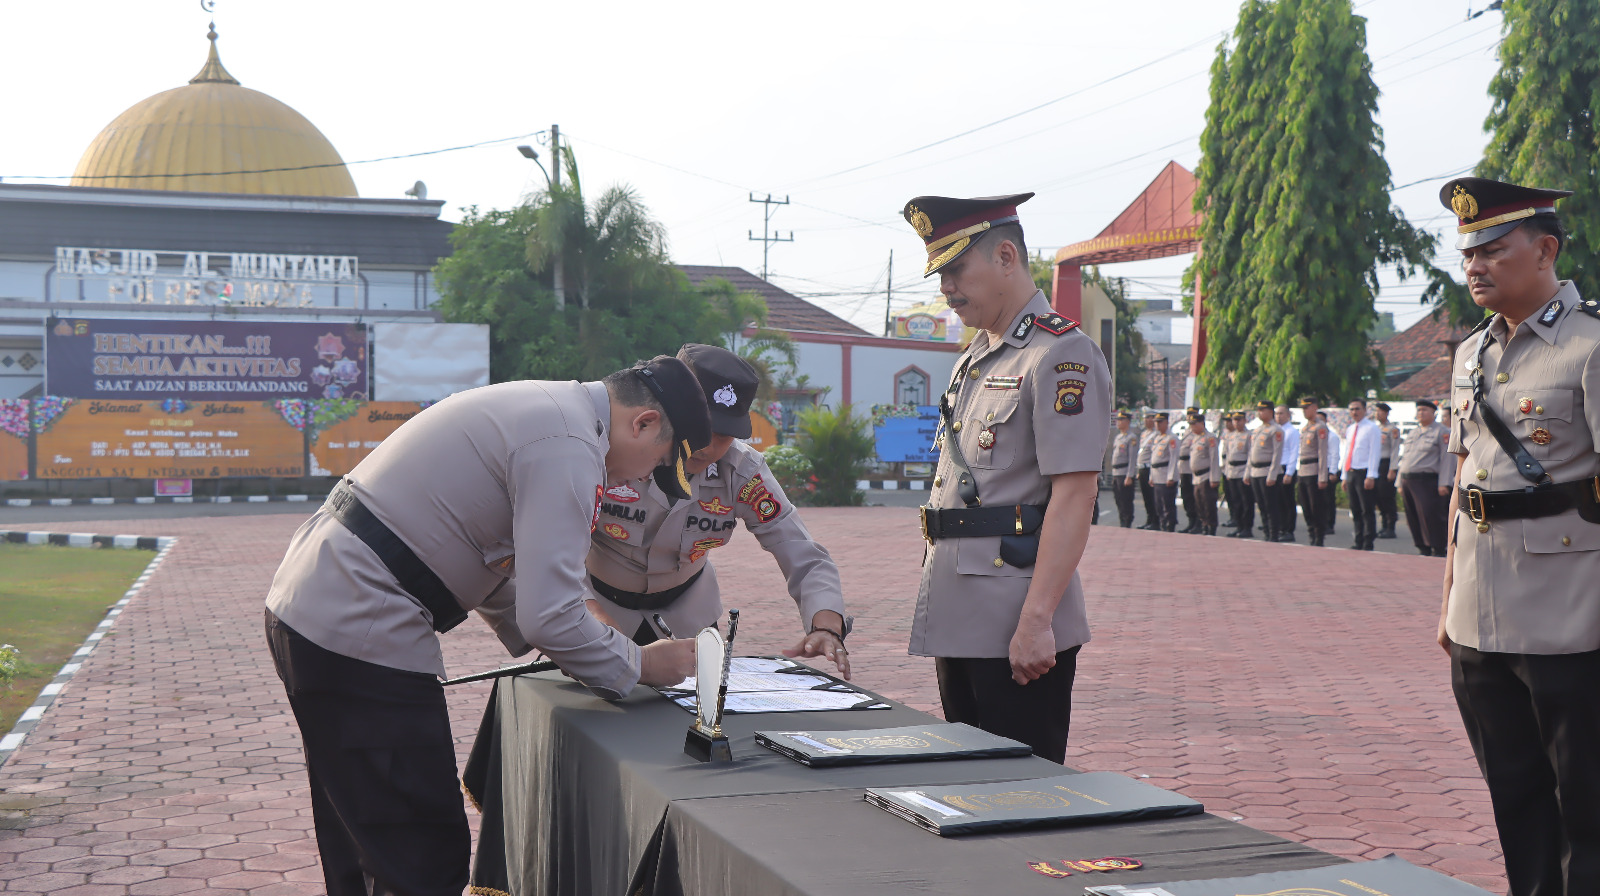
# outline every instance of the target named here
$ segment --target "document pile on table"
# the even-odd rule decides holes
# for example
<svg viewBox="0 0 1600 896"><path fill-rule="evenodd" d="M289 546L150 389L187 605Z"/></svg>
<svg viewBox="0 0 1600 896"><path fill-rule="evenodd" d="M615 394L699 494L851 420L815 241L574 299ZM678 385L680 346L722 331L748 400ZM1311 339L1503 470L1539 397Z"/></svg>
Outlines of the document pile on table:
<svg viewBox="0 0 1600 896"><path fill-rule="evenodd" d="M724 706L725 713L774 713L863 709L889 709L888 705L840 680L788 659L777 657L735 657L730 661L727 694ZM675 686L658 688L659 692L690 712L698 709L695 691L697 680L691 677Z"/></svg>

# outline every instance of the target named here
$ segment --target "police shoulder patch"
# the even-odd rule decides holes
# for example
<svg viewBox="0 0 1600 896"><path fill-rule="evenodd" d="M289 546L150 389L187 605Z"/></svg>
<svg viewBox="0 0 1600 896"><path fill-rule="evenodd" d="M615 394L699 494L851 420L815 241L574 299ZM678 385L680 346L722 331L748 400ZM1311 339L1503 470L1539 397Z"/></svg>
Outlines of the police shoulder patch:
<svg viewBox="0 0 1600 896"><path fill-rule="evenodd" d="M1078 322L1058 314L1052 313L1040 316L1034 320L1034 324L1040 328L1055 335L1061 335L1079 326Z"/></svg>
<svg viewBox="0 0 1600 896"><path fill-rule="evenodd" d="M1056 372L1066 372L1071 371L1083 373L1088 373L1088 366L1075 362L1060 362L1053 367Z"/></svg>
<svg viewBox="0 0 1600 896"><path fill-rule="evenodd" d="M1085 381L1076 379L1058 380L1054 409L1058 414L1067 415L1076 415L1081 413L1083 409L1082 401L1086 385Z"/></svg>

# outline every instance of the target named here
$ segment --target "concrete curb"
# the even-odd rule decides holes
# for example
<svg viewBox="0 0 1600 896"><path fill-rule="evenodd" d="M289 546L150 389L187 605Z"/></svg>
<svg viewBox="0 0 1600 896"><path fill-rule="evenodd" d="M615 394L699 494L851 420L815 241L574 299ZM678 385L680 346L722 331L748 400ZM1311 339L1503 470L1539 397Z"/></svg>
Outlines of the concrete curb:
<svg viewBox="0 0 1600 896"><path fill-rule="evenodd" d="M155 556L122 597L107 611L106 615L49 683L44 686L32 705L23 711L10 731L0 738L0 768L20 748L27 736L38 724L47 710L98 644L110 631L123 610L140 591L177 542L177 538L124 535L97 535L77 533L26 532L0 530L0 541L11 543L151 550L156 552Z"/></svg>
<svg viewBox="0 0 1600 896"><path fill-rule="evenodd" d="M5 505L13 507L131 504L259 503L276 502L295 503L324 500L325 496L294 495L209 496L189 497L148 497L122 498L99 497L85 498L20 498L6 499Z"/></svg>

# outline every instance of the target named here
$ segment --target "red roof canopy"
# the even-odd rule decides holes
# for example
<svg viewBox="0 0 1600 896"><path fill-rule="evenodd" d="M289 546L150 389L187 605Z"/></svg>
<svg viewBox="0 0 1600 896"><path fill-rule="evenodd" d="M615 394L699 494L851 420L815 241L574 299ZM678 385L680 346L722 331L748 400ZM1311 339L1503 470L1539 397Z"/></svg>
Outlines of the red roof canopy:
<svg viewBox="0 0 1600 896"><path fill-rule="evenodd" d="M1192 173L1174 161L1168 163L1143 192L1094 239L1069 245L1059 250L1055 258L1056 264L1089 265L1160 258L1195 252L1198 248L1198 232L1201 216L1192 209L1196 182Z"/></svg>

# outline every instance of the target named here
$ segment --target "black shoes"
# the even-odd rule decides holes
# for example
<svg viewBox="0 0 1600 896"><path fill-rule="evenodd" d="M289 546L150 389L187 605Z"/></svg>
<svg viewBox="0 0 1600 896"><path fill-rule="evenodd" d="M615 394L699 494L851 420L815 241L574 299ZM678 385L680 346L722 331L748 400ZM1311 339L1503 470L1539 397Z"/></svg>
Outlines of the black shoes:
<svg viewBox="0 0 1600 896"><path fill-rule="evenodd" d="M1397 537L1393 525L1379 530L1375 538L1382 539L1394 539Z"/></svg>

